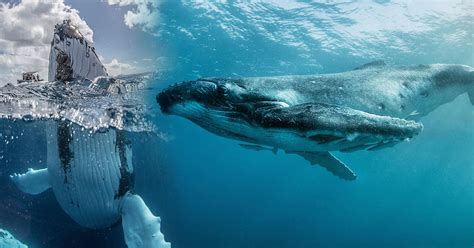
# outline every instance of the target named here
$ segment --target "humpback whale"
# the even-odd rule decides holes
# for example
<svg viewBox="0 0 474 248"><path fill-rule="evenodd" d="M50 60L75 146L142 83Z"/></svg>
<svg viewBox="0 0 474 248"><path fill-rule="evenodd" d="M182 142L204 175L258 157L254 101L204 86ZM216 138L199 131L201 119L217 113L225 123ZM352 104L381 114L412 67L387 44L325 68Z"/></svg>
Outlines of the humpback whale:
<svg viewBox="0 0 474 248"><path fill-rule="evenodd" d="M30 168L26 173L10 175L11 179L21 191L30 194L39 194L51 188L58 202L64 211L76 222L82 226L93 229L107 228L121 221L127 246L131 248L161 248L170 247L170 243L166 242L160 230L161 224L161 219L153 214L139 195L133 193L134 182L131 145L126 136L125 131L111 128L94 131L67 120L48 120L46 129L47 139L47 168L37 170ZM70 84L69 80L83 80L87 83L92 82L91 87L104 87L111 93L117 89L113 87L115 80L108 80L106 71L91 45L69 21L56 25L50 56L49 76L50 80L58 80L59 84Z"/></svg>
<svg viewBox="0 0 474 248"><path fill-rule="evenodd" d="M463 65L436 64L411 66L388 66L382 61L375 61L345 72L328 74L267 77L237 78L203 78L173 85L158 94L156 98L163 113L177 115L188 119L207 130L221 136L246 142L243 147L258 151L266 148L272 150L281 149L288 153L300 155L311 163L320 165L339 177L348 180L353 180L357 177L352 170L329 152L334 151L350 152L360 150L375 150L389 147L418 135L422 129L422 124L418 120L441 105L449 102L464 93L468 93L470 101L474 104L474 68Z"/></svg>

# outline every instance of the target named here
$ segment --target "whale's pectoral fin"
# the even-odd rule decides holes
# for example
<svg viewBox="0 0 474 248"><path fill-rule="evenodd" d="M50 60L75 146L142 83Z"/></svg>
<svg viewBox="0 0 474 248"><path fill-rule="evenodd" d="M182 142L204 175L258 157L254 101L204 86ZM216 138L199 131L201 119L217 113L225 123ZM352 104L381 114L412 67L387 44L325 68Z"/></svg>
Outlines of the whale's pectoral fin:
<svg viewBox="0 0 474 248"><path fill-rule="evenodd" d="M317 164L323 167L333 174L343 179L348 180L355 180L356 176L354 172L342 162L335 157L329 152L286 152L289 153L293 153L299 155L308 161L313 165Z"/></svg>
<svg viewBox="0 0 474 248"><path fill-rule="evenodd" d="M313 141L318 145L338 144L342 148L346 148L358 146L367 148L380 142L390 142L396 140L403 140L411 138L420 133L422 129L422 125L414 121L407 120L394 117L377 115L343 106L320 103L315 102L289 106L291 107L279 107L268 109L259 109L255 112L253 122L254 124L264 128L278 129L287 130Z"/></svg>
<svg viewBox="0 0 474 248"><path fill-rule="evenodd" d="M22 192L30 194L35 195L39 194L45 191L51 187L49 179L49 174L47 169L36 170L29 168L27 172L23 174L16 174L10 175L10 178L15 184Z"/></svg>
<svg viewBox="0 0 474 248"><path fill-rule="evenodd" d="M121 208L122 224L126 243L129 248L170 248L171 244L165 241L164 236L160 231L161 223L161 219L153 215L140 196L128 193L122 198Z"/></svg>

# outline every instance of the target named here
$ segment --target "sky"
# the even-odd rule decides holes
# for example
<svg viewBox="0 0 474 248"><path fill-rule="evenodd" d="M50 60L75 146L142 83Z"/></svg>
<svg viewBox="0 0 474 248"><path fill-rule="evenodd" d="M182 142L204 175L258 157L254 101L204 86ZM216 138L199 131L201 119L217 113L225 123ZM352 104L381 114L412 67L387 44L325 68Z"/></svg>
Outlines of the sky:
<svg viewBox="0 0 474 248"><path fill-rule="evenodd" d="M399 58L399 63L406 63L401 55L429 51L420 55L420 63L451 62L450 58L456 58L460 54L452 54L452 50L463 51L462 47L472 47L472 19L474 6L471 1L432 1L428 4L424 1L380 1L380 5L369 1L350 1L343 4L324 4L296 1L254 1L229 3L225 1L186 0L180 1L146 0L0 0L0 85L17 80L24 71L39 71L42 78L47 76L48 58L54 25L66 18L73 19L84 35L93 40L97 52L111 75L126 74L167 68L173 56L167 57L164 48L177 43L180 50L186 43L215 48L227 37L239 43L252 45L255 38L264 37L269 44L283 45L299 51L298 67L303 63L310 64L313 74L322 64L313 58L325 57L321 53L352 54L364 61L371 59L382 59ZM221 47L220 53L232 52L241 53L246 51L242 47L238 50L231 46ZM288 64L287 56L281 56L278 61L272 53L270 59L284 65ZM419 43L420 49L413 50L410 45L415 42ZM183 36L173 36L178 32L182 32ZM178 14L173 8L181 10ZM472 55L466 60L472 61ZM268 44L267 49L274 49ZM433 56L439 59L432 61ZM430 43L434 48L427 47ZM200 61L208 63L213 61Z"/></svg>
<svg viewBox="0 0 474 248"><path fill-rule="evenodd" d="M0 0L0 43L0 85L13 82L20 78L22 72L29 71L39 71L42 77L46 79L50 45L53 34L54 24L58 23L67 18L71 20L88 39L92 40L97 53L106 67L110 75L116 75L158 70L163 62L162 52L157 43L157 27L159 20L159 0L15 0Z"/></svg>

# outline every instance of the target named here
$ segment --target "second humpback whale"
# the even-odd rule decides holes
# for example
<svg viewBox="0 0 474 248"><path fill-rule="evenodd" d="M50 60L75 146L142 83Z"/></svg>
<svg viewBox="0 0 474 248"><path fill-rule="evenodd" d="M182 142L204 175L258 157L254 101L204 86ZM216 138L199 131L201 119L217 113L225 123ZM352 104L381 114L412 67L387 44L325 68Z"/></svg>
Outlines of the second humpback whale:
<svg viewBox="0 0 474 248"><path fill-rule="evenodd" d="M375 61L358 67L353 70L340 73L315 75L239 78L205 78L173 85L159 94L157 99L163 113L179 115L192 121L209 131L218 135L250 143L242 146L253 150L272 149L281 149L288 153L298 154L313 164L319 164L334 174L346 180L353 180L357 177L346 165L331 155L330 151L339 151L374 150L392 146L421 132L422 126L417 120L443 104L450 102L463 93L468 93L470 100L474 105L474 69L468 66L440 64L390 67L382 61Z"/></svg>

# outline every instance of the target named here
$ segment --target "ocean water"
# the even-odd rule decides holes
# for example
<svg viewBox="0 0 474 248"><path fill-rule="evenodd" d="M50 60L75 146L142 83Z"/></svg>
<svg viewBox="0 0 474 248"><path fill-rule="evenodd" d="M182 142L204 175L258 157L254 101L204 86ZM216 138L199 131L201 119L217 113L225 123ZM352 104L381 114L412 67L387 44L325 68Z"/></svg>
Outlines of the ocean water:
<svg viewBox="0 0 474 248"><path fill-rule="evenodd" d="M160 28L156 43L163 48L168 66L144 97L149 109L151 120L158 128L157 135L129 133L133 147L136 178L136 192L142 196L154 213L161 216L164 236L175 248L306 247L472 247L474 243L474 108L464 94L421 119L425 129L420 135L395 147L371 152L334 153L358 174L357 181L344 181L294 155L264 151L257 152L240 148L239 142L215 136L183 118L162 115L155 101L156 94L172 83L208 76L261 76L326 73L347 71L364 63L380 59L391 65L453 63L474 66L474 5L472 1L342 2L311 3L307 1L276 1L235 3L183 1L164 1L161 6ZM34 197L21 193L6 179L10 173L24 171L27 167L45 168L46 155L44 128L41 122L1 121L0 125L3 140L0 144L0 214L3 226L32 247L125 247L120 225L99 231L89 230L74 223L60 208L51 191Z"/></svg>
<svg viewBox="0 0 474 248"><path fill-rule="evenodd" d="M337 153L336 155L357 173L358 179L353 182L343 181L320 168L309 166L307 162L297 156L280 153L275 155L268 151L252 151L241 148L238 142L213 135L181 117L156 115L156 122L161 131L169 134L173 139L163 143L160 152L164 158L164 169L172 182L167 185L169 195L156 204L161 207L164 231L175 247L471 247L474 243L474 130L474 109L465 94L454 101L441 107L421 120L425 127L423 132L412 140L388 149L372 152ZM314 3L290 1L271 1L264 3L216 3L184 1L164 4L162 16L164 26L161 42L166 46L173 68L157 87L203 76L263 76L341 72L381 58L388 64L397 65L444 63L457 63L473 66L473 2L452 3L447 1L394 3L387 1L330 3Z"/></svg>

